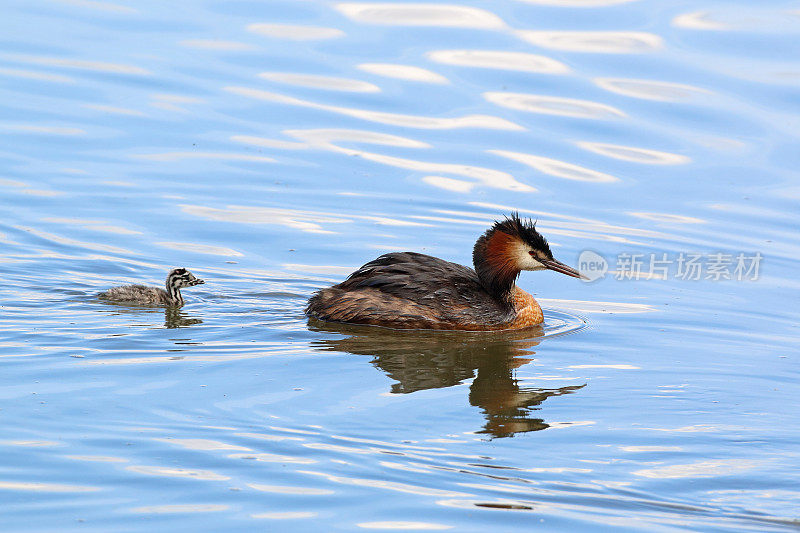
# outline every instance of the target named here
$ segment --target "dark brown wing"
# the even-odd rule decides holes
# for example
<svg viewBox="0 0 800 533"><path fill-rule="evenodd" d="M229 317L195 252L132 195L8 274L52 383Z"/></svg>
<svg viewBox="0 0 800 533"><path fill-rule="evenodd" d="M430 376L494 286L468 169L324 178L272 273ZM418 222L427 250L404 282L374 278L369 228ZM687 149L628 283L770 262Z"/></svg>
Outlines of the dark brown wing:
<svg viewBox="0 0 800 533"><path fill-rule="evenodd" d="M309 301L306 313L310 316L324 320L380 325L399 328L453 329L495 329L513 320L513 310L492 297L483 287L473 269L423 254L408 252L384 254L361 267L340 284L317 292Z"/></svg>

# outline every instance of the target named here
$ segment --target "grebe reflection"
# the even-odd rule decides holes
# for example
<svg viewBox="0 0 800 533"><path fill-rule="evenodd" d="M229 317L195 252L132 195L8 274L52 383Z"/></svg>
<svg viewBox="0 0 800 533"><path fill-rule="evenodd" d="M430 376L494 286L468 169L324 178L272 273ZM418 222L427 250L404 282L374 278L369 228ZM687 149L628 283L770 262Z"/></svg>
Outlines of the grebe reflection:
<svg viewBox="0 0 800 533"><path fill-rule="evenodd" d="M373 356L371 363L395 381L390 392L400 394L436 388L450 387L472 378L469 395L470 404L482 410L486 421L479 433L489 434L493 437L509 437L517 433L542 430L551 426L543 419L532 415L547 398L572 393L585 386L584 384L552 388L521 387L514 374L516 369L532 361L530 357L543 334L541 327L522 331L483 333L406 331L402 332L387 329L363 327L312 320L309 324L311 330L345 335L345 338L330 338L313 341L312 346L319 350L347 352L352 354Z"/></svg>
<svg viewBox="0 0 800 533"><path fill-rule="evenodd" d="M176 307L166 307L162 309L155 307L133 307L115 302L109 302L110 306L114 307L111 315L119 315L144 316L148 317L147 323L150 323L149 317L163 314L163 326L168 329L184 328L203 323L202 319L193 317L183 309ZM154 322L151 326L157 326Z"/></svg>
<svg viewBox="0 0 800 533"><path fill-rule="evenodd" d="M203 323L202 319L192 317L182 310L177 308L166 308L164 311L164 326L169 329L181 328Z"/></svg>

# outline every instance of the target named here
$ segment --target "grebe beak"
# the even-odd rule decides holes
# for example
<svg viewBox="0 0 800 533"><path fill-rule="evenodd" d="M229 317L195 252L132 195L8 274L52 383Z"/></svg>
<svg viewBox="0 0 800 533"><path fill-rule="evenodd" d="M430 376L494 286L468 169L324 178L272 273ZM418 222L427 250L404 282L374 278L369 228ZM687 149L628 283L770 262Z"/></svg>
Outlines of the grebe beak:
<svg viewBox="0 0 800 533"><path fill-rule="evenodd" d="M589 279L584 276L578 271L567 265L557 260L553 259L551 260L539 260L541 264L545 266L546 268L569 276L574 277L581 279Z"/></svg>
<svg viewBox="0 0 800 533"><path fill-rule="evenodd" d="M206 283L201 279L197 279L193 281L193 285L198 285Z"/></svg>

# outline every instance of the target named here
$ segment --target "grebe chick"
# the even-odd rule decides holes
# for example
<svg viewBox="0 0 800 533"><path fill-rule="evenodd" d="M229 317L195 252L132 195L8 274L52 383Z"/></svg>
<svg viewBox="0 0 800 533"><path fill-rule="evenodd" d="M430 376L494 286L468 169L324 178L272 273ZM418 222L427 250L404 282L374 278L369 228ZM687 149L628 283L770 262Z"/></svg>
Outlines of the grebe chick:
<svg viewBox="0 0 800 533"><path fill-rule="evenodd" d="M141 285L130 285L115 287L100 294L101 298L112 301L140 304L157 304L169 306L182 306L184 301L180 291L181 288L203 284L204 280L196 278L193 274L184 268L177 268L170 271L166 279L166 289Z"/></svg>
<svg viewBox="0 0 800 533"><path fill-rule="evenodd" d="M427 255L411 252L387 253L361 267L341 283L318 291L310 298L306 310L308 316L322 320L374 325L403 329L489 330L521 329L543 323L543 315L540 307L533 297L515 285L515 281L522 270L552 270L577 278L582 277L578 271L554 259L546 240L535 228L535 222L521 220L517 212L497 223L478 238L473 251L474 269Z"/></svg>

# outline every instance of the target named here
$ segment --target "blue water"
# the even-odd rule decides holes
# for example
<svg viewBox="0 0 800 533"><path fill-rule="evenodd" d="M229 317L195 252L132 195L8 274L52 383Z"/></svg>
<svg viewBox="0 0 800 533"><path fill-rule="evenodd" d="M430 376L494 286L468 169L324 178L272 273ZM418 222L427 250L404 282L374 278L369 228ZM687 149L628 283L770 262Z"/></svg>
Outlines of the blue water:
<svg viewBox="0 0 800 533"><path fill-rule="evenodd" d="M581 0L472 1L468 3L204 2L179 3L63 0L35 3L11 0L0 23L0 201L0 506L2 531L334 531L345 530L741 531L796 530L800 525L798 321L797 289L800 99L800 5L796 2ZM406 332L308 322L302 313L307 297L385 251L414 250L469 265L474 238L511 209L535 219L559 260L577 266L589 256L608 262L605 276L589 284L550 272L523 274L518 283L545 307L545 327L525 332L484 334ZM108 305L96 294L123 282L160 285L170 267L187 267L207 284L185 290L186 305L179 310ZM699 254L702 273L680 276L678 258ZM759 259L757 271L736 280L736 257ZM650 256L668 259L667 271L651 271ZM728 278L709 269L719 253ZM639 273L625 261L634 257L644 263Z"/></svg>

